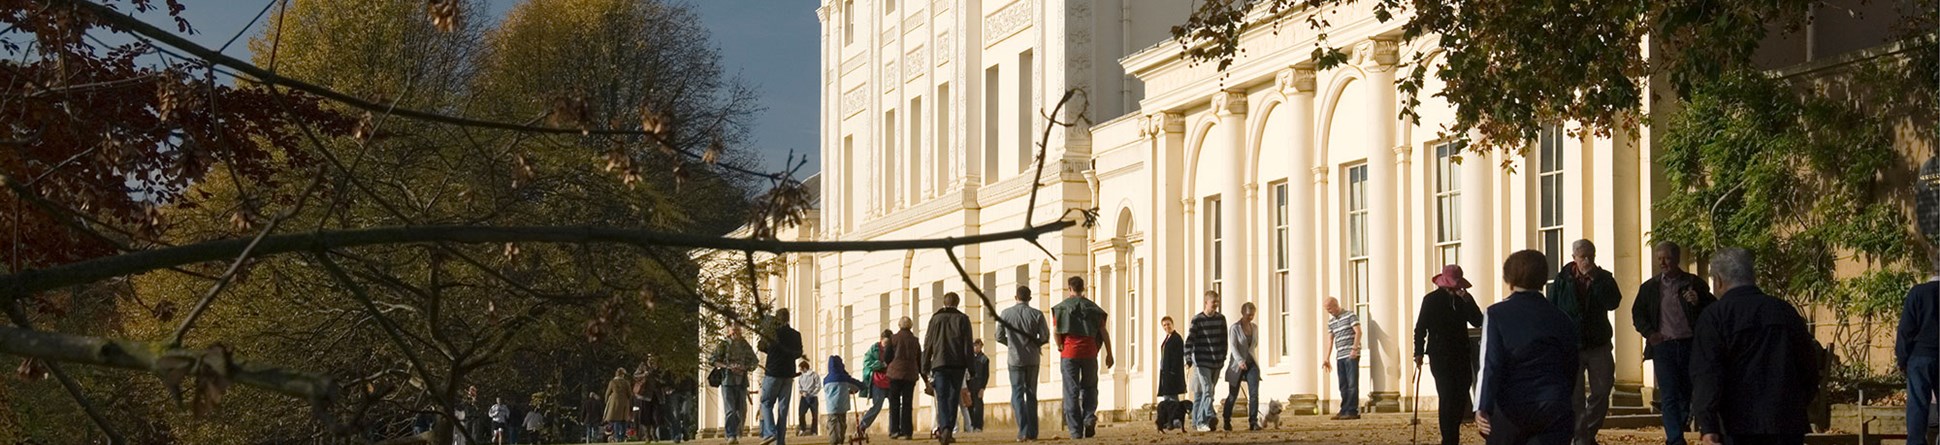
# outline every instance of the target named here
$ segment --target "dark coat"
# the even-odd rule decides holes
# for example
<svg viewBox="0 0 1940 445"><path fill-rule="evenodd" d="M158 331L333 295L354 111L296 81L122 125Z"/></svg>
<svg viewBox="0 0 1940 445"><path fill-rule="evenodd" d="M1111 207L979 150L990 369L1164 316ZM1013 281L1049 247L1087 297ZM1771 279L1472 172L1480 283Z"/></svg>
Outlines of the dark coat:
<svg viewBox="0 0 1940 445"><path fill-rule="evenodd" d="M989 356L978 352L974 357L967 376L967 387L970 391L979 392L985 389L988 385L991 375Z"/></svg>
<svg viewBox="0 0 1940 445"><path fill-rule="evenodd" d="M1485 318L1473 298L1462 298L1445 288L1439 288L1423 297L1415 332L1415 357L1434 353L1438 358L1448 353L1465 356L1469 353L1468 326L1481 327Z"/></svg>
<svg viewBox="0 0 1940 445"><path fill-rule="evenodd" d="M968 316L954 307L945 307L936 311L930 318L923 345L924 354L920 369L924 371L935 369L966 369L971 365L972 358L976 355L973 348L971 325Z"/></svg>
<svg viewBox="0 0 1940 445"><path fill-rule="evenodd" d="M1647 340L1644 355L1646 359L1650 359L1654 343L1650 341L1660 330L1662 313L1661 311L1663 274L1648 280L1640 286L1632 306L1633 325L1638 333ZM1680 304L1684 311L1686 319L1692 324L1693 330L1703 311L1716 300L1704 279L1684 272L1682 277L1687 280L1689 288L1697 294L1695 303L1687 302Z"/></svg>
<svg viewBox="0 0 1940 445"><path fill-rule="evenodd" d="M1579 325L1578 335L1581 340L1580 347L1585 350L1612 346L1614 333L1609 317L1605 313L1615 311L1621 304L1622 295L1614 276L1608 271L1599 267L1591 271L1590 288L1584 293L1587 298L1579 297L1575 277L1578 273L1573 262L1564 266L1547 288L1546 295L1554 304Z"/></svg>
<svg viewBox="0 0 1940 445"><path fill-rule="evenodd" d="M1903 312L1898 326L1895 347L1895 354L1898 366L1904 370L1910 357L1916 356L1931 357L1940 356L1940 306L1940 283L1931 281L1917 285L1910 290L1903 304Z"/></svg>
<svg viewBox="0 0 1940 445"><path fill-rule="evenodd" d="M1178 333L1174 332L1167 335L1161 346L1161 354L1158 387L1157 392L1159 396L1179 395L1186 393L1185 366L1184 361L1185 353L1183 340Z"/></svg>
<svg viewBox="0 0 1940 445"><path fill-rule="evenodd" d="M804 358L800 332L784 324L776 327L772 342L765 338L760 344L760 349L765 355L764 368L764 376L786 378L793 378L798 376L796 363L798 359Z"/></svg>
<svg viewBox="0 0 1940 445"><path fill-rule="evenodd" d="M923 349L920 341L909 329L904 329L890 337L890 350L886 353L889 378L893 381L901 381L910 382L917 381L921 376L923 356Z"/></svg>
<svg viewBox="0 0 1940 445"><path fill-rule="evenodd" d="M1576 323L1537 292L1518 292L1491 306L1487 311L1484 330L1483 367L1476 409L1495 414L1500 407L1540 402L1569 402L1580 367Z"/></svg>
<svg viewBox="0 0 1940 445"><path fill-rule="evenodd" d="M1765 294L1755 286L1738 286L1730 289L1704 312L1699 321L1692 346L1691 368L1692 386L1692 417L1702 433L1761 434L1805 434L1808 428L1807 406L1816 395L1820 379L1819 348L1804 320L1790 303Z"/></svg>

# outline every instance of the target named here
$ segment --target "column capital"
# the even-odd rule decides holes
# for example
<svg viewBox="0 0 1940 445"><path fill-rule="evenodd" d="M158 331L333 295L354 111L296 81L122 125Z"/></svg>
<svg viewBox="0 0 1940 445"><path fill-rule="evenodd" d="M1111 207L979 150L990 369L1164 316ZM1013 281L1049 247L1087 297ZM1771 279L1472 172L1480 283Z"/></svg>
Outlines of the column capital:
<svg viewBox="0 0 1940 445"><path fill-rule="evenodd" d="M1193 198L1188 197L1181 199L1181 203L1185 213L1189 214L1194 213L1195 206L1197 201Z"/></svg>
<svg viewBox="0 0 1940 445"><path fill-rule="evenodd" d="M1243 185L1243 190L1245 191L1248 198L1252 198L1256 196L1259 187L1257 182L1248 182Z"/></svg>
<svg viewBox="0 0 1940 445"><path fill-rule="evenodd" d="M1222 117L1246 114L1246 99L1244 94L1240 92L1228 91L1221 91L1214 93L1211 99L1212 107L1217 115Z"/></svg>
<svg viewBox="0 0 1940 445"><path fill-rule="evenodd" d="M1357 43L1353 50L1352 59L1354 64L1370 71L1383 72L1392 71L1399 60L1399 44L1398 40L1391 38L1376 37Z"/></svg>
<svg viewBox="0 0 1940 445"><path fill-rule="evenodd" d="M1330 170L1327 166L1316 166L1311 168L1311 170L1313 177L1314 183L1319 184L1327 184Z"/></svg>
<svg viewBox="0 0 1940 445"><path fill-rule="evenodd" d="M830 16L830 5L825 4L815 9L818 21L826 23Z"/></svg>
<svg viewBox="0 0 1940 445"><path fill-rule="evenodd" d="M1313 94L1316 87L1316 72L1310 67L1295 66L1283 69L1276 74L1275 85L1282 94L1286 95Z"/></svg>
<svg viewBox="0 0 1940 445"><path fill-rule="evenodd" d="M1392 152L1393 152L1396 165L1405 165L1409 164L1413 146L1403 144L1393 147Z"/></svg>
<svg viewBox="0 0 1940 445"><path fill-rule="evenodd" d="M1185 129L1185 123L1182 115L1177 113L1170 113L1160 112L1146 115L1140 118L1139 128L1142 136L1149 137L1156 137L1168 133L1183 133Z"/></svg>

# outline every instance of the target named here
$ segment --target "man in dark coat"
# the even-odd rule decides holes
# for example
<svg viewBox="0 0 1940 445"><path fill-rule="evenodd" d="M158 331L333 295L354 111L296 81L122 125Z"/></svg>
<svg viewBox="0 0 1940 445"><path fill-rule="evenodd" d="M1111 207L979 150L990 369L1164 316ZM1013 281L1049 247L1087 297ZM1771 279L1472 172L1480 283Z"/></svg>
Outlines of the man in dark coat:
<svg viewBox="0 0 1940 445"><path fill-rule="evenodd" d="M1707 444L1801 444L1809 426L1806 408L1816 394L1821 379L1817 346L1803 318L1791 304L1763 293L1756 285L1752 254L1742 248L1727 248L1715 254L1711 261L1711 276L1722 296L1699 317L1692 351L1693 415Z"/></svg>
<svg viewBox="0 0 1940 445"><path fill-rule="evenodd" d="M795 362L804 356L800 333L789 325L790 311L786 308L775 309L769 324L773 326L770 336L764 337L760 343L760 350L765 354L764 371L760 389L759 422L761 435L765 439L772 439L775 445L786 445L786 426L789 413L790 402L794 395L793 385L797 376Z"/></svg>
<svg viewBox="0 0 1940 445"><path fill-rule="evenodd" d="M1572 393L1572 406L1576 413L1574 442L1579 445L1594 445L1609 408L1615 373L1613 346L1614 334L1608 315L1621 305L1621 291L1612 273L1595 264L1596 246L1588 240L1577 240L1572 247L1572 262L1564 266L1549 285L1547 295L1554 304L1579 325L1581 377L1573 378L1578 386Z"/></svg>
<svg viewBox="0 0 1940 445"><path fill-rule="evenodd" d="M600 398L597 392L589 391L583 399L580 408L580 421L584 427L585 437L588 442L602 439L601 427L603 423L605 404Z"/></svg>
<svg viewBox="0 0 1940 445"><path fill-rule="evenodd" d="M957 309L961 297L956 292L942 294L939 302L942 307L932 314L925 334L923 359L921 368L929 372L929 381L933 388L936 432L940 443L946 445L953 443L958 410L962 404L961 396L967 377L967 372L977 355L973 348L971 324L967 315Z"/></svg>
<svg viewBox="0 0 1940 445"><path fill-rule="evenodd" d="M1681 269L1681 247L1670 241L1655 245L1653 256L1657 274L1640 287L1632 309L1633 323L1646 342L1645 357L1652 361L1657 383L1657 395L1668 445L1682 445L1686 443L1684 436L1689 417L1691 389L1690 378L1691 342L1695 335L1695 325L1703 310L1716 300L1704 280Z"/></svg>
<svg viewBox="0 0 1940 445"><path fill-rule="evenodd" d="M1439 395L1439 428L1444 445L1456 445L1460 443L1460 426L1466 414L1471 412L1468 397L1473 377L1469 345L1468 326L1482 326L1484 318L1474 299L1467 291L1473 285L1463 277L1463 270L1457 265L1445 265L1441 273L1431 280L1438 288L1424 297L1415 332L1415 361L1418 370L1424 357L1428 358Z"/></svg>
<svg viewBox="0 0 1940 445"><path fill-rule="evenodd" d="M1159 378L1157 393L1161 400L1178 401L1180 396L1186 392L1185 374L1185 352L1184 341L1176 330L1173 320L1169 315L1161 318L1161 325L1166 335L1161 347L1161 354Z"/></svg>
<svg viewBox="0 0 1940 445"><path fill-rule="evenodd" d="M983 392L988 385L991 376L990 361L988 357L984 352L984 344L982 339L977 339L972 342L975 353L966 382L968 393L967 405L964 409L966 418L965 422L966 426L965 431L972 432L981 432L984 428L984 405Z"/></svg>
<svg viewBox="0 0 1940 445"><path fill-rule="evenodd" d="M924 352L920 341L913 332L913 319L904 316L899 322L899 331L890 338L890 346L887 351L888 373L890 380L890 437L908 439L913 438L913 404L916 383L921 376Z"/></svg>
<svg viewBox="0 0 1940 445"><path fill-rule="evenodd" d="M1940 378L1936 363L1940 361L1940 272L1933 279L1910 289L1903 303L1903 312L1898 325L1895 347L1896 360L1899 368L1906 377L1908 388L1906 419L1909 433L1908 445L1926 445L1927 441L1923 432L1928 430L1932 409L1931 401L1936 392L1936 380ZM1940 268L1940 255L1936 255L1934 264Z"/></svg>

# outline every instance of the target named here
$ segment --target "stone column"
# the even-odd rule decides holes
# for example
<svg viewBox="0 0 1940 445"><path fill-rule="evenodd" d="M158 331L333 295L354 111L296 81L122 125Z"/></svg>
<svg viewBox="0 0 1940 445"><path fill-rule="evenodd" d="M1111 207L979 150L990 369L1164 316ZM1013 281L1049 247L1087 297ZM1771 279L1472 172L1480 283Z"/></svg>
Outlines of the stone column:
<svg viewBox="0 0 1940 445"><path fill-rule="evenodd" d="M1497 167L1491 155L1481 152L1463 152L1460 168L1460 199L1461 249L1460 264L1474 286L1470 292L1480 301L1492 301L1501 297L1494 291L1501 280L1496 272L1498 261L1494 251L1494 194L1492 188L1493 180Z"/></svg>
<svg viewBox="0 0 1940 445"><path fill-rule="evenodd" d="M1404 368L1401 336L1405 330L1399 322L1406 297L1400 294L1400 250L1396 239L1403 234L1399 226L1400 202L1397 195L1403 172L1396 165L1403 160L1396 157L1397 95L1394 86L1398 48L1395 40L1377 38L1362 42L1354 50L1354 58L1366 73L1365 86L1370 104L1368 115L1362 117L1372 140L1362 149L1371 150L1368 161L1369 175L1369 293L1363 302L1369 304L1369 324L1363 327L1366 338L1362 362L1370 370L1363 391L1371 391L1369 400L1375 403L1377 412L1398 410L1399 386Z"/></svg>
<svg viewBox="0 0 1940 445"><path fill-rule="evenodd" d="M1289 331L1291 342L1289 350L1293 363L1304 363L1318 356L1318 339L1309 320L1319 320L1319 296L1322 292L1315 271L1316 258L1323 255L1323 242L1316 236L1314 220L1316 211L1314 187L1319 178L1317 173L1314 182L1298 180L1297 175L1315 169L1314 102L1316 81L1312 68L1295 67L1282 70L1276 78L1277 87L1287 98L1287 111L1291 113L1289 138L1281 149L1288 150L1292 174L1287 182L1288 192L1289 279L1292 284L1288 300L1294 322L1281 328ZM1314 365L1292 366L1294 396L1299 403L1289 409L1296 412L1313 409L1306 401L1318 401L1318 371Z"/></svg>
<svg viewBox="0 0 1940 445"><path fill-rule="evenodd" d="M1151 237L1151 263L1147 271L1151 275L1148 282L1154 285L1144 293L1166 303L1158 309L1160 316L1173 315L1182 327L1190 300L1184 278L1185 271L1189 266L1183 241L1184 218L1177 188L1182 168L1184 122L1180 114L1156 113L1141 118L1141 133L1150 143L1147 159L1151 200L1150 205L1152 226L1148 233L1164 235Z"/></svg>
<svg viewBox="0 0 1940 445"><path fill-rule="evenodd" d="M1246 168L1244 135L1246 115L1246 98L1242 92L1221 91L1213 95L1211 103L1218 120L1216 145L1209 144L1201 149L1201 162L1205 161L1215 149L1223 151L1228 159L1226 174L1220 178L1200 178L1200 184L1212 184L1220 194L1220 212L1222 244L1221 267L1222 310L1232 322L1240 317L1240 308L1243 303L1258 299L1246 292L1249 244L1246 239L1246 230L1249 226L1244 209L1249 201L1244 193L1246 176L1241 170Z"/></svg>

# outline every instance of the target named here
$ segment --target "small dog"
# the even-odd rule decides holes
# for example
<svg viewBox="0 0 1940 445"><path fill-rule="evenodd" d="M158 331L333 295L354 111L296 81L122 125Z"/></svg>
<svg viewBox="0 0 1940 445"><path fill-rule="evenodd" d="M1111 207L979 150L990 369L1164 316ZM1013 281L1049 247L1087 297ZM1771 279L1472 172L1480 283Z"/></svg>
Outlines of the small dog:
<svg viewBox="0 0 1940 445"><path fill-rule="evenodd" d="M866 427L865 429L860 421L862 417L860 413L855 413L855 421L848 435L848 443L851 445L864 445L869 443Z"/></svg>
<svg viewBox="0 0 1940 445"><path fill-rule="evenodd" d="M1272 429L1279 429L1281 426L1281 417L1283 413L1284 405L1280 400L1273 400L1269 402L1265 415L1262 418L1262 427Z"/></svg>

